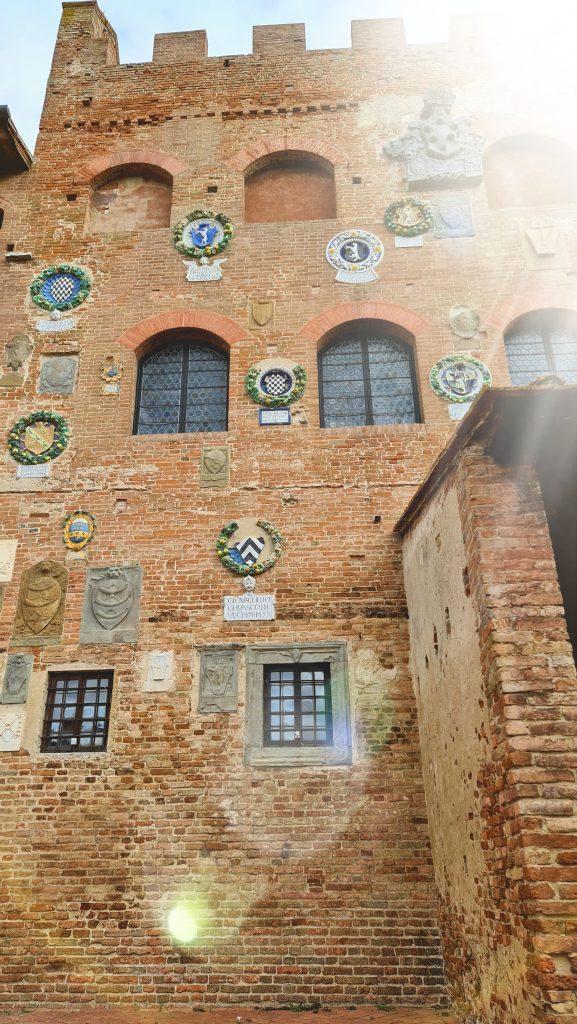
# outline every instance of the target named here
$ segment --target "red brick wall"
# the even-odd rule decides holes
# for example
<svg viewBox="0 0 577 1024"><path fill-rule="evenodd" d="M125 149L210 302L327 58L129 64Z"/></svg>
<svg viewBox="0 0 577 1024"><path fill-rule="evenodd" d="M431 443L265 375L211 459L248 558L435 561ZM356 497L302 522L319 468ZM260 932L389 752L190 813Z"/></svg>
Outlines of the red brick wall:
<svg viewBox="0 0 577 1024"><path fill-rule="evenodd" d="M411 1003L444 1001L439 934L413 695L409 675L405 598L393 525L452 428L445 405L428 386L429 367L453 348L447 310L462 300L479 306L484 324L475 351L491 365L495 383L507 382L502 332L490 316L513 296L537 291L524 265L517 222L488 208L484 187L469 190L478 236L454 241L426 238L422 249L398 250L382 224L386 204L406 194L400 166L376 157L379 142L401 134L417 112L424 89L449 79L479 132L510 135L525 83L510 88L460 30L450 47L403 47L396 23L384 50L370 47L375 35L357 30L355 48L305 52L301 29L258 31L255 55L211 58L165 63L161 53L184 52L165 40L153 64L117 65L114 38L92 4L66 5L32 171L0 184L12 213L6 241L34 253L32 264L0 265L0 337L27 331L36 342L25 383L2 398L2 432L32 408L64 413L71 427L71 442L46 481L19 481L7 456L1 467L2 534L19 540L14 579L4 590L0 644L10 647L21 573L41 558L65 559L70 572L62 645L35 651L35 684L27 742L20 753L1 755L2 857L0 996L3 1006L97 1000L128 1004L309 1001ZM315 639L348 642L354 763L348 767L262 771L244 765L244 678L238 715L199 717L196 644L305 642ZM323 333L357 308L366 316L394 315L414 333L423 425L326 431L319 429L316 360ZM138 347L168 324L199 324L230 344L229 430L220 435L135 438L132 433ZM166 227L102 234L85 232L92 186L86 173L116 166L114 153L129 154L125 162L173 168L172 224L202 205L223 211L236 226L221 281L191 285ZM289 150L307 150L307 139L334 155L338 220L247 225L244 218L244 170L270 140L280 138ZM57 757L36 752L46 669L79 663L116 669L109 749L105 756ZM221 599L241 587L219 564L213 548L222 525L240 515L267 516L287 538L285 554L258 587L277 594L277 619L271 623L223 624ZM79 627L87 566L139 560L145 570L139 643L105 648L79 645ZM41 268L62 261L77 261L93 275L93 289L72 333L49 336L37 331L27 288ZM308 369L307 389L292 428L258 429L256 407L244 393L244 375L257 360L276 355L293 359ZM386 248L377 283L341 285L323 256L331 234L357 225L377 233ZM76 393L62 398L37 395L40 356L54 351L80 353ZM184 953L166 934L166 911L183 893L198 902L203 922L202 942ZM176 691L158 698L141 693L141 656L154 649L175 649ZM98 532L82 558L65 554L60 533L64 515L80 506L95 514ZM199 489L201 447L209 442L231 445L231 484L222 490ZM127 364L118 399L101 395L100 363L111 354ZM273 299L274 318L260 329L249 315L252 299ZM571 297L564 271L547 275L549 295ZM558 209L560 224L572 223L574 210ZM534 115L552 105L538 95ZM565 124L553 109L551 131Z"/></svg>
<svg viewBox="0 0 577 1024"><path fill-rule="evenodd" d="M295 156L281 161L273 158L263 166L253 171L247 176L245 188L245 219L247 223L270 222L289 222L320 219L331 219L336 217L336 205L333 167L325 167L309 159Z"/></svg>

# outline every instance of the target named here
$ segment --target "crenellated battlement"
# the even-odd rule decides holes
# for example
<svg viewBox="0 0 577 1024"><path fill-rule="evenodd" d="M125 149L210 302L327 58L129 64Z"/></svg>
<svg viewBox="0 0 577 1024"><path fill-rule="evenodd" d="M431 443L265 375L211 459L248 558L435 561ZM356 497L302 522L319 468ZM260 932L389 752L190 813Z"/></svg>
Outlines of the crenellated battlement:
<svg viewBox="0 0 577 1024"><path fill-rule="evenodd" d="M65 52L56 51L55 63L67 61L69 44L73 42L76 61L108 65L120 63L116 33L100 9L96 0L64 0L58 42ZM306 28L304 22L253 26L252 54L234 54L229 57L257 57L265 59L308 52L306 44ZM414 48L415 44L407 44L403 18L352 20L351 28L351 51L401 51ZM191 62L207 59L209 43L205 29L155 34L152 63L164 65ZM452 17L450 22L449 45L464 46L487 35L490 23L486 16L465 14Z"/></svg>

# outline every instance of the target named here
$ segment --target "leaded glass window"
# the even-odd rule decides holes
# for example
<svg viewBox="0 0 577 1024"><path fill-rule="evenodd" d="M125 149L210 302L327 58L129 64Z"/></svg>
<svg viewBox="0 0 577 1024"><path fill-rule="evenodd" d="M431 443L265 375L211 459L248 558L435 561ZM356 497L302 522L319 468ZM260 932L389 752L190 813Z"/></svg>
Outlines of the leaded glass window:
<svg viewBox="0 0 577 1024"><path fill-rule="evenodd" d="M577 318L561 311L552 310L521 318L505 336L505 344L511 381L514 386L527 386L540 376L551 373L559 375L567 383L577 383Z"/></svg>
<svg viewBox="0 0 577 1024"><path fill-rule="evenodd" d="M155 349L140 361L134 433L147 434L227 431L228 381L228 356L224 351L203 340L190 339L170 342Z"/></svg>
<svg viewBox="0 0 577 1024"><path fill-rule="evenodd" d="M354 327L338 340L329 344L319 355L319 383L321 407L321 425L325 427L343 427L417 422L420 418L412 349L409 344L388 336L378 325Z"/></svg>
<svg viewBox="0 0 577 1024"><path fill-rule="evenodd" d="M275 665L265 665L264 692L264 742L266 746L291 745L330 745L332 741L332 715L329 664L301 664L297 666Z"/></svg>
<svg viewBox="0 0 577 1024"><path fill-rule="evenodd" d="M112 671L94 671L49 673L48 691L41 745L41 750L47 752L66 752L71 753L106 749L112 688Z"/></svg>

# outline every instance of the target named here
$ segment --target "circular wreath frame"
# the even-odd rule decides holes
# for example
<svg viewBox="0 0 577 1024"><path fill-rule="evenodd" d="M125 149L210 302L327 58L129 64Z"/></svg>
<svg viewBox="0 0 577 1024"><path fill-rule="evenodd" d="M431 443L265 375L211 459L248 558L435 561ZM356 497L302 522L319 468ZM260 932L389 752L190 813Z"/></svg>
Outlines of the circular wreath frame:
<svg viewBox="0 0 577 1024"><path fill-rule="evenodd" d="M215 214L209 210L200 210L196 209L173 227L172 232L173 241L176 249L180 254L197 259L216 256L227 248L232 238L234 231L233 225L229 218L223 214ZM224 236L218 244L204 247L188 246L183 241L183 232L188 224L200 218L212 218L220 224L224 232Z"/></svg>
<svg viewBox="0 0 577 1024"><path fill-rule="evenodd" d="M307 384L307 372L301 365L296 365L289 371L284 371L292 373L295 383L289 392L281 396L266 396L259 388L258 381L262 374L269 372L269 369L259 369L254 367L249 370L245 378L245 390L248 396L257 404L270 408L285 407L300 399L303 395ZM270 370L275 370L271 365Z"/></svg>
<svg viewBox="0 0 577 1024"><path fill-rule="evenodd" d="M489 367L481 361L472 356L451 354L438 360L431 369L429 375L430 384L434 392L445 401L452 403L464 403L473 401L486 387L490 387L492 383L492 376ZM447 393L440 381L440 373L446 367L461 362L471 364L480 370L483 381L481 388L473 395L460 396Z"/></svg>
<svg viewBox="0 0 577 1024"><path fill-rule="evenodd" d="M228 540L238 528L238 522L232 521L221 530L216 546L216 550L219 558L224 567L240 576L256 576L261 574L274 566L282 553L283 539L276 527L267 521L258 519L256 524L268 533L273 543L274 555L261 562L257 562L250 566L242 566L228 555Z"/></svg>
<svg viewBox="0 0 577 1024"><path fill-rule="evenodd" d="M414 237L430 230L433 225L433 216L432 211L429 205L422 201L409 197L404 199L393 202L387 208L384 215L384 223L388 230L393 234L399 237ZM395 213L407 205L410 204L420 212L422 219L422 224L411 227L406 227L396 224L394 217Z"/></svg>
<svg viewBox="0 0 577 1024"><path fill-rule="evenodd" d="M70 434L68 425L64 418L58 414L46 411L39 411L20 418L14 425L8 435L8 447L11 457L17 462L24 465L33 465L45 463L53 460L62 454L68 443ZM20 448L20 439L25 428L39 421L46 421L55 425L56 429L53 443L47 451L38 455Z"/></svg>
<svg viewBox="0 0 577 1024"><path fill-rule="evenodd" d="M46 268L35 278L30 287L31 298L36 305L43 309L51 311L56 310L63 312L75 308L84 302L91 290L91 281L86 271L72 264L60 264ZM58 273L69 274L80 280L80 290L75 296L62 302L54 302L46 298L41 294L42 288L46 280Z"/></svg>
<svg viewBox="0 0 577 1024"><path fill-rule="evenodd" d="M93 514L82 509L76 509L75 511L66 516L62 528L62 538L65 545L69 550L75 551L82 550L93 539L96 528L96 520ZM92 527L90 535L79 545L72 544L67 533L67 528L72 521L79 516L83 516L88 519Z"/></svg>

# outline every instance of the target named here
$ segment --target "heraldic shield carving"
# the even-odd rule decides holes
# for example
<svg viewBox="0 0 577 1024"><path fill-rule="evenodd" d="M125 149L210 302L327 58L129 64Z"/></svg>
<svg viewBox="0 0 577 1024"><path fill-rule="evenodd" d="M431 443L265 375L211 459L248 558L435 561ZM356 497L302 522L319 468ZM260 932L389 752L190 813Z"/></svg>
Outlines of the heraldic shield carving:
<svg viewBox="0 0 577 1024"><path fill-rule="evenodd" d="M23 574L16 615L14 643L22 645L26 644L42 646L59 642L62 630L65 597L67 584L67 573L65 567L56 562L46 561L37 564Z"/></svg>
<svg viewBox="0 0 577 1024"><path fill-rule="evenodd" d="M100 569L89 569L80 634L80 640L84 643L108 643L135 642L138 634L138 622L142 572L140 566L123 568L115 565Z"/></svg>

